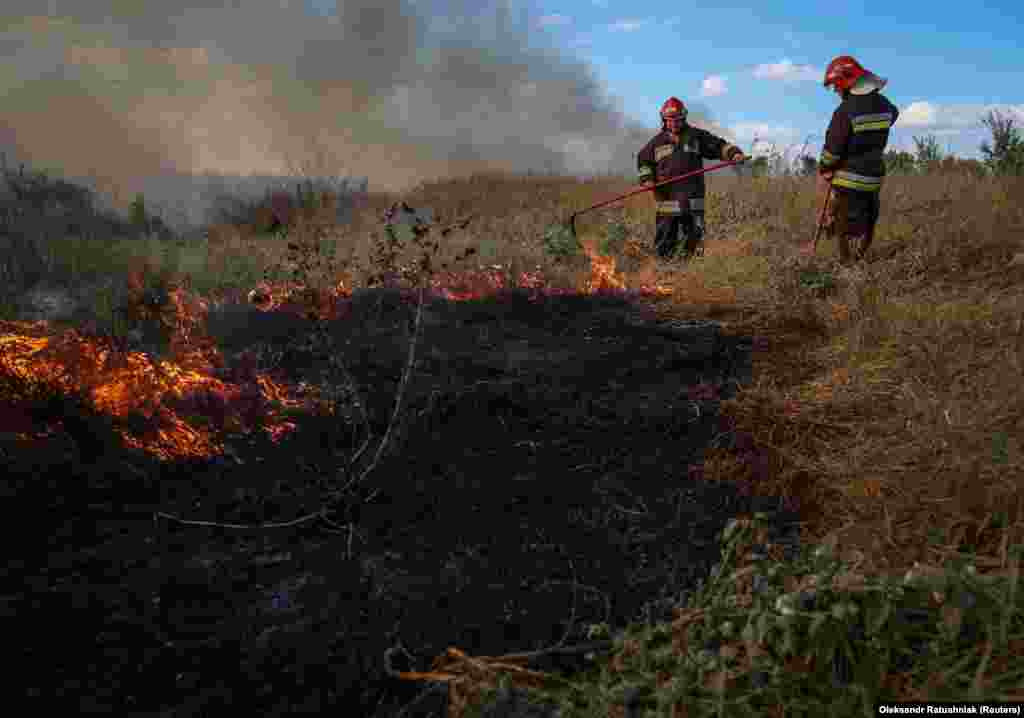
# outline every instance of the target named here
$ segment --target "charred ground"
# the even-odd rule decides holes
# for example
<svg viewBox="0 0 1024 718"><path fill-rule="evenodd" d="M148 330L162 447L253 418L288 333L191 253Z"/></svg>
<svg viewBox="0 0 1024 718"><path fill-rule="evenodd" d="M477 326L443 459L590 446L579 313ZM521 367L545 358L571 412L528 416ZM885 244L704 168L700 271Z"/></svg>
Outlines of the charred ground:
<svg viewBox="0 0 1024 718"><path fill-rule="evenodd" d="M649 311L616 297L556 297L533 301L525 293L487 300L431 303L394 448L385 455L367 483L340 495L338 471L359 445L361 426L336 415L294 415L299 429L277 443L257 440L233 447L235 459L163 463L120 449L112 422L67 399L39 403L35 418L50 420L59 431L43 451L11 450L7 504L25 518L15 577L25 588L7 603L19 616L46 623L57 642L34 640L22 662L30 694L54 697L64 690L67 707L183 715L221 705L267 713L348 709L352 715L391 715L419 694L423 686L385 676L385 650L402 644L413 659L405 670L424 670L451 645L476 655L498 655L581 641L587 625L605 622L620 629L633 620L660 618L709 572L721 549L716 537L729 518L779 504L745 495L735 486L698 480L702 449L727 429L717 410L718 399L749 366L750 341L722 335L712 323L667 327ZM415 306L382 289L365 295L345 322L280 324L268 336L255 310L230 343L263 348L291 383L324 381L333 354L340 351L364 394L370 427L383 434L400 383ZM185 525L157 514L227 524L281 522L320 511L335 527L314 520L291 528L248 530ZM440 693L418 707L442 711L446 699Z"/></svg>

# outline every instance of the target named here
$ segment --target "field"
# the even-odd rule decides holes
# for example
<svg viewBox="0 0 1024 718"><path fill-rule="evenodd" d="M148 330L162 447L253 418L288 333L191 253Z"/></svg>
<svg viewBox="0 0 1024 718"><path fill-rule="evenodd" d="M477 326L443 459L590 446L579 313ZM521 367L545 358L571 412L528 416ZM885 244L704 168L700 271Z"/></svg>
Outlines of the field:
<svg viewBox="0 0 1024 718"><path fill-rule="evenodd" d="M84 239L7 202L0 390L8 401L1 449L7 456L9 521L32 514L15 550L26 588L5 597L14 608L41 622L88 601L62 629L62 648L30 642L22 663L29 694L87 708L176 716L240 705L266 712L348 710L350 715L426 715L447 705L452 715L479 715L482 701L510 704L509 685L561 705L564 716L625 715L632 701L658 716L870 714L875 700L1024 700L1021 544L1024 534L1024 181L939 173L887 180L877 236L865 263L840 268L829 240L810 258L796 251L815 231L813 179L710 176L705 254L687 265L653 260L653 203L648 193L579 218L583 248L556 262L540 239L571 212L632 188L623 180L494 175L426 183L404 196L364 195L343 225L323 202L303 208L288 231L269 230L265 208L247 224L212 225L203 241L106 237L130 229L107 223ZM24 291L37 280L75 302L60 320L26 322ZM381 214L397 200L434 211L423 231L382 231ZM383 651L397 646L409 660L394 672Z"/></svg>

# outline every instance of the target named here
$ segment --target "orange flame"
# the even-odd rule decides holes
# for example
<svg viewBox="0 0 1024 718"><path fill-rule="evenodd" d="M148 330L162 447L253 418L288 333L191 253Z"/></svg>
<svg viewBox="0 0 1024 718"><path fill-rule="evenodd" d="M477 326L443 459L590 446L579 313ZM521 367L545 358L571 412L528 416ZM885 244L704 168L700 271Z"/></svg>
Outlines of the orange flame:
<svg viewBox="0 0 1024 718"><path fill-rule="evenodd" d="M308 401L294 397L287 386L256 370L254 357L243 355L230 380L214 375L225 363L214 342L201 331L210 303L187 293L183 286L172 287L161 302L143 302L143 274L134 271L128 279L134 319L159 325L170 339L170 359L154 359L139 351L116 351L110 341L71 328L56 336L47 335L47 322L0 322L0 371L28 382L42 383L65 393L82 392L97 410L116 417L143 416L145 427L119 430L126 446L143 449L163 459L210 457L225 450L218 438L228 432L249 431L258 420L275 443L297 427L281 417L282 408L310 408ZM342 281L329 290L314 291L298 285L262 283L248 293L249 301L263 311L299 311L332 320L345 318L350 308L351 292ZM520 272L517 277L497 265L475 272L436 275L429 287L434 295L455 301L483 298L512 285L530 290L532 297L558 294L539 272ZM582 290L588 293L627 290L626 278L616 271L616 258L602 256L591 246L587 247L591 273ZM24 416L15 409L4 414L2 431L27 439ZM646 284L638 288L642 295L664 295L672 289ZM36 427L35 436L40 436L51 427Z"/></svg>
<svg viewBox="0 0 1024 718"><path fill-rule="evenodd" d="M581 244L590 262L590 276L583 286L583 290L587 293L594 293L604 291L623 291L627 289L628 284L625 276L616 271L617 261L614 256L604 256L599 253L593 240L583 240ZM642 283L639 288L640 294L650 296L666 296L672 294L672 288L664 285ZM627 243L627 251L632 255L637 255L637 246L632 243Z"/></svg>
<svg viewBox="0 0 1024 718"><path fill-rule="evenodd" d="M588 247L586 251L591 262L591 276L585 286L587 293L593 293L603 290L624 290L626 285L624 280L616 274L616 259L610 256L606 257L600 255Z"/></svg>
<svg viewBox="0 0 1024 718"><path fill-rule="evenodd" d="M83 392L95 409L116 417L145 416L148 429L121 430L121 438L127 446L145 449L165 460L177 457L205 457L222 452L224 446L214 438L220 430L247 430L256 419L264 419L266 432L277 441L295 426L281 419L275 406L301 406L266 375L256 375L234 385L212 376L212 372L224 363L218 349L200 332L209 303L190 296L180 287L168 291L166 300L158 303L130 302L128 311L135 319L156 323L169 333L171 360L156 360L139 351L116 351L109 340L87 335L71 328L56 336L39 335L46 323L5 322L0 329L0 367L7 375L49 386L63 393ZM182 415L194 403L208 410L217 406L231 409L199 412L220 415L218 420L200 422L207 426L195 426ZM129 294L137 300L141 294L141 278L129 275Z"/></svg>

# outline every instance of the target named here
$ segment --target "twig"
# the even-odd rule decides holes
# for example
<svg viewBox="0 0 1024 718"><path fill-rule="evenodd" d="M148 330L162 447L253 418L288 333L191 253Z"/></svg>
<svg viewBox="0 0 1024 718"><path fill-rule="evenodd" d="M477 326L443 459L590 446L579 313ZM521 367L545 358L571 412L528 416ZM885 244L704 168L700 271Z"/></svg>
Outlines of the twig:
<svg viewBox="0 0 1024 718"><path fill-rule="evenodd" d="M443 683L432 683L425 689L410 703L403 707L395 718L404 718L408 712L427 697L434 694L442 695L447 697L448 691L448 686Z"/></svg>
<svg viewBox="0 0 1024 718"><path fill-rule="evenodd" d="M377 466L387 446L401 408L408 383L414 365L416 352L422 321L424 298L424 288L421 282L419 289L419 300L415 320L413 337L411 338L406 365L396 397L394 408L384 435L378 447L372 462L362 472L359 476L350 480L341 490L345 491L355 484L361 483ZM363 449L359 451L360 456Z"/></svg>
<svg viewBox="0 0 1024 718"><path fill-rule="evenodd" d="M484 660L490 662L517 663L530 663L545 657L563 655L568 656L610 651L615 647L615 640L603 639L569 646L562 645L562 641L551 647L534 651L507 654L499 656L487 657L479 657L479 660Z"/></svg>
<svg viewBox="0 0 1024 718"><path fill-rule="evenodd" d="M263 529L286 528L292 527L306 523L318 518L324 518L325 511L321 510L286 522L257 524L236 524L197 520L189 520L164 512L156 512L153 519L164 518L184 525L246 530L251 529L259 530Z"/></svg>

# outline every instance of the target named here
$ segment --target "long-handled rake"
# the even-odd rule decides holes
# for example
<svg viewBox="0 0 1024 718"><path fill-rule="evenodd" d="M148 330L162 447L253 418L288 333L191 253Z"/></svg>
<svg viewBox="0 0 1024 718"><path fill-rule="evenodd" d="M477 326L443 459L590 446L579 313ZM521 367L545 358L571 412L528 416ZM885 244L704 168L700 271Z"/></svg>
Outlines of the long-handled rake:
<svg viewBox="0 0 1024 718"><path fill-rule="evenodd" d="M812 255L816 253L816 250L824 224L824 220L832 197L833 189L830 183L827 190L820 214L814 237L807 254Z"/></svg>
<svg viewBox="0 0 1024 718"><path fill-rule="evenodd" d="M651 185L634 190L622 195L603 201L571 214L568 221L567 225L574 240L579 244L579 240L576 233L575 222L577 216L638 194L654 190L654 189L726 167L740 164L746 160L727 161L658 182Z"/></svg>

